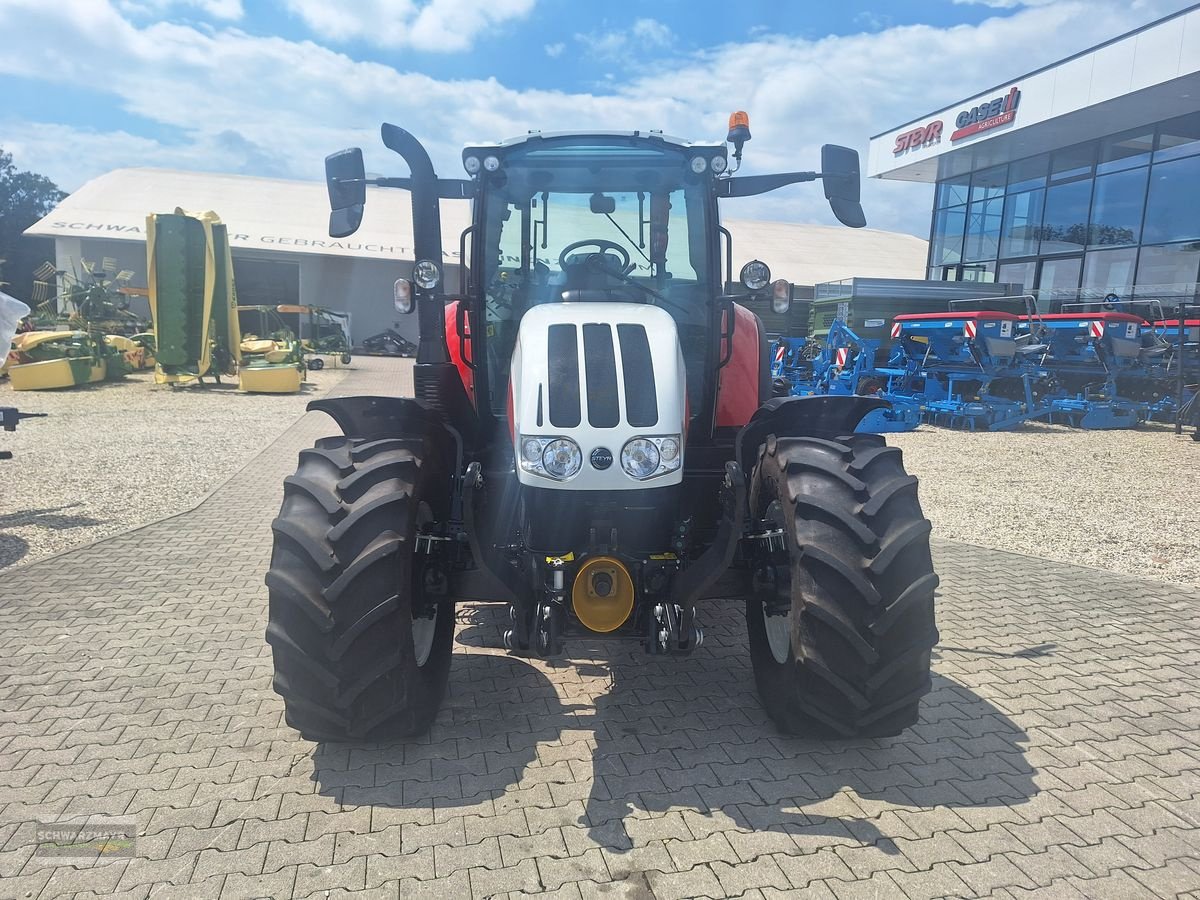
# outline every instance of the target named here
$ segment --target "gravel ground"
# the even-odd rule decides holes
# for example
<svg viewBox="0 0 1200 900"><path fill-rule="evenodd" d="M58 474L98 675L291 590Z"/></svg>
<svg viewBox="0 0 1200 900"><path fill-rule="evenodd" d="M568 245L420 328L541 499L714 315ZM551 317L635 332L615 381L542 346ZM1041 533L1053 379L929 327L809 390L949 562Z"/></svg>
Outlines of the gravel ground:
<svg viewBox="0 0 1200 900"><path fill-rule="evenodd" d="M310 372L303 392L291 395L239 394L232 385L172 387L154 384L152 372L134 373L122 381L52 392L13 392L6 379L0 383L0 406L16 406L24 412L47 412L48 418L25 420L14 433L0 432L0 448L13 451L14 459L0 461L0 569L46 556L186 510L242 466L303 414L307 402L326 393L345 376L344 368Z"/></svg>
<svg viewBox="0 0 1200 900"><path fill-rule="evenodd" d="M1200 585L1200 535L1197 472L1200 468L1200 445L1188 436L1176 437L1171 426L1153 425L1126 431L1081 431L1062 426L1033 424L1009 433L968 433L924 426L914 433L889 436L890 442L904 449L907 470L921 478L921 501L936 536L1007 551L1186 584Z"/></svg>
<svg viewBox="0 0 1200 900"><path fill-rule="evenodd" d="M171 388L153 385L149 372L130 376L126 381L61 392L15 394L0 381L0 404L49 413L50 418L26 421L13 433L0 433L0 448L13 449L16 459L0 462L0 568L35 559L188 509L301 416L308 401L331 390L345 370L313 372L302 395L241 395L231 388ZM938 536L987 547L1200 586L1200 543L1196 499L1200 445L1162 425L1130 431L1086 432L1035 423L1015 432L974 434L928 427L890 439L904 450L907 468L921 478L921 500Z"/></svg>

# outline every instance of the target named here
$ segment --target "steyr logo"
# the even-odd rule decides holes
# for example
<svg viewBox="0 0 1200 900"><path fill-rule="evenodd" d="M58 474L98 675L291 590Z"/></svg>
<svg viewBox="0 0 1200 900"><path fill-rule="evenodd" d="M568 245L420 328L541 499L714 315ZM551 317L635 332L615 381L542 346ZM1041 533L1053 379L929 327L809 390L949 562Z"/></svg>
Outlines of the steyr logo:
<svg viewBox="0 0 1200 900"><path fill-rule="evenodd" d="M909 150L915 150L936 142L940 142L944 123L940 120L936 120L925 125L903 133L897 136L893 154L899 155Z"/></svg>
<svg viewBox="0 0 1200 900"><path fill-rule="evenodd" d="M970 109L964 110L957 115L955 123L957 129L949 136L952 142L1011 122L1015 119L1016 110L1020 100L1020 90L1014 85L1007 95L999 97Z"/></svg>
<svg viewBox="0 0 1200 900"><path fill-rule="evenodd" d="M590 462L594 469L603 470L609 468L612 464L614 460L613 454L606 448L600 447L594 449L590 455Z"/></svg>

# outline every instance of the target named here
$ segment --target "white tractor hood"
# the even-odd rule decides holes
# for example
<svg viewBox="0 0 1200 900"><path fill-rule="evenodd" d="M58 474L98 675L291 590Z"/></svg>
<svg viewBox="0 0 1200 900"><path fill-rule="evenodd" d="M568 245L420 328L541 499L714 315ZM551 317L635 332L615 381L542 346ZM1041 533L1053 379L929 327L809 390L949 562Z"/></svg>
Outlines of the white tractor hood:
<svg viewBox="0 0 1200 900"><path fill-rule="evenodd" d="M522 317L511 367L512 404L518 477L522 484L541 488L571 490L633 490L679 484L682 479L683 433L686 414L685 370L674 319L662 309L647 304L626 302L562 302L535 306ZM522 455L524 440L531 437L545 439L563 437L577 443L583 459L576 473L561 481L547 474L543 465ZM632 477L622 466L621 452L628 442L639 437L650 439L657 447L672 437L677 443L677 459L664 461L654 475L643 480Z"/></svg>

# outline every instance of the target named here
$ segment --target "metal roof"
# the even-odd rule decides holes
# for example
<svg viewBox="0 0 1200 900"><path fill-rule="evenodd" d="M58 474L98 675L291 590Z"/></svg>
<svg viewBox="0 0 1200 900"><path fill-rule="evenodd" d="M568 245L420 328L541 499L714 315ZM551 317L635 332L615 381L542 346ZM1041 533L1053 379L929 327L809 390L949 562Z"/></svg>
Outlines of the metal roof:
<svg viewBox="0 0 1200 900"><path fill-rule="evenodd" d="M144 241L146 215L151 212L172 212L177 206L191 211L215 210L227 226L233 249L392 260L412 260L411 216L408 191L370 187L363 227L350 238L336 240L327 236L328 202L324 183L148 168L117 169L89 181L25 233L43 237ZM776 276L807 285L853 276L923 278L926 264L927 241L911 235L868 229L731 218L722 221L733 235L735 269L753 257L767 260ZM462 200L442 204L443 247L448 264L456 264L460 233L469 223L469 204Z"/></svg>

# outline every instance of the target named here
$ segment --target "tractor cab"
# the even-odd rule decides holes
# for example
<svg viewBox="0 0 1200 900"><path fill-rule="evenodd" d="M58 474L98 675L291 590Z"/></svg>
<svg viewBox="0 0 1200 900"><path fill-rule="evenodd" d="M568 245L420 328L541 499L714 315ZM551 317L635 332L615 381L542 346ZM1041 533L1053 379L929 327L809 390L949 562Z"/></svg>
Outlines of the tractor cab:
<svg viewBox="0 0 1200 900"><path fill-rule="evenodd" d="M539 321L622 317L619 305L657 310L630 313L651 323L651 335L673 328L685 363L689 403L699 416L714 393L717 346L711 338L718 297L722 294L716 211L712 196L715 178L728 167L723 144L693 144L654 134L532 135L501 144L470 146L463 151L464 167L477 184L471 256L475 357L485 370L477 381L477 403L499 417L505 413L510 382L510 366L523 318L535 306L558 306L558 313L539 310ZM644 381L651 373L635 359L637 352L629 345L632 378ZM606 342L592 329L592 352L601 352L596 341ZM619 338L612 350L625 361Z"/></svg>

